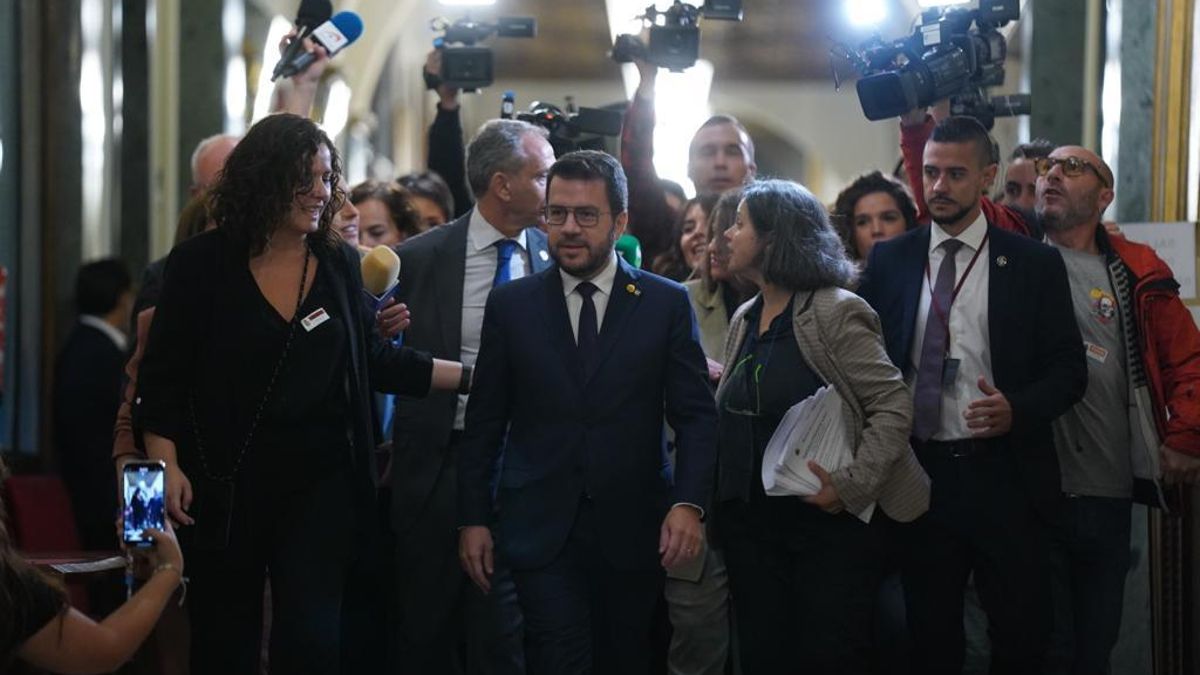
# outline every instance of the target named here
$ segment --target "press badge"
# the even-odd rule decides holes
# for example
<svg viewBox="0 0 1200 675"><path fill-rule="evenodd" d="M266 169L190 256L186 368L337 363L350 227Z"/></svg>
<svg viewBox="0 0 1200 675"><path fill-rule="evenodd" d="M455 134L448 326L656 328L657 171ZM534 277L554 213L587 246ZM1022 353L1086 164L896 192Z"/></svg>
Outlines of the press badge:
<svg viewBox="0 0 1200 675"><path fill-rule="evenodd" d="M946 358L944 362L942 382L943 386L953 386L955 382L961 363L961 359L955 358Z"/></svg>
<svg viewBox="0 0 1200 675"><path fill-rule="evenodd" d="M319 308L301 320L301 324L306 332L310 332L330 318L327 312L323 308Z"/></svg>
<svg viewBox="0 0 1200 675"><path fill-rule="evenodd" d="M1105 363L1109 354L1109 350L1099 345L1085 341L1086 351L1087 356L1101 364Z"/></svg>

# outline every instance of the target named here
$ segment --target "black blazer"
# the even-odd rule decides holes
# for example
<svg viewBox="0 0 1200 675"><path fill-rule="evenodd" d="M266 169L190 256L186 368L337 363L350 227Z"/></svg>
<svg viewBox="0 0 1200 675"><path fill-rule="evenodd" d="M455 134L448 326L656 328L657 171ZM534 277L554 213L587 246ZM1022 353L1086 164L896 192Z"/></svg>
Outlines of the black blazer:
<svg viewBox="0 0 1200 675"><path fill-rule="evenodd" d="M396 250L402 262L397 301L408 304L414 320L404 334L403 343L407 346L431 353L434 357L457 361L461 360L462 300L464 283L466 250L470 216L470 211L463 217L404 241ZM397 400L391 480L392 492L392 525L398 532L408 529L420 514L441 472L454 422L458 398L456 392L431 392L424 398L403 397ZM525 230L532 274L551 266L545 233L531 226Z"/></svg>
<svg viewBox="0 0 1200 675"><path fill-rule="evenodd" d="M220 420L227 409L223 401L240 380L240 363L222 360L218 354L237 353L238 327L223 322L231 313L224 311L234 294L246 292L238 277L247 273L248 253L233 244L227 231L219 228L184 241L171 252L167 265L164 284L140 367L134 413L138 429L151 431L175 441L183 470L195 470L194 437L187 414L189 396L194 392L200 420ZM364 497L360 506L369 508L373 495L371 389L417 396L430 390L432 357L405 347L397 349L380 339L374 328L374 316L364 302L359 255L355 249L341 242L336 246L315 244L312 252L322 267L328 267L338 302L337 312L347 331L350 353L347 362L348 427L352 435L357 495ZM216 467L227 467L239 442L215 443L206 438L206 451ZM219 434L222 424L203 425L204 434Z"/></svg>
<svg viewBox="0 0 1200 675"><path fill-rule="evenodd" d="M1050 423L1082 398L1088 380L1082 339L1075 320L1066 269L1058 250L1034 240L989 225L989 277L988 300L989 337L994 385L1006 396L1013 409L1012 433L989 442L1005 445L1021 456L1018 464L1030 495L1041 507L1052 503L1061 492L1058 464ZM930 239L930 226L923 226L893 239L875 244L870 254L865 278L857 292L879 313L890 359L908 376L911 370L910 357Z"/></svg>
<svg viewBox="0 0 1200 675"><path fill-rule="evenodd" d="M670 505L681 502L707 507L714 482L716 453L716 412L697 326L686 291L680 284L634 269L621 260L598 338L596 365L585 374L570 325L560 271L555 267L498 288L489 296L482 331L482 343L459 456L459 513L461 525L491 525L493 468L502 447L505 455L498 482L498 543L515 569L533 569L549 563L568 538L582 496L593 499L600 547L609 563L623 569L653 569L659 565L659 528ZM676 465L672 481L664 441L664 416L675 431Z"/></svg>

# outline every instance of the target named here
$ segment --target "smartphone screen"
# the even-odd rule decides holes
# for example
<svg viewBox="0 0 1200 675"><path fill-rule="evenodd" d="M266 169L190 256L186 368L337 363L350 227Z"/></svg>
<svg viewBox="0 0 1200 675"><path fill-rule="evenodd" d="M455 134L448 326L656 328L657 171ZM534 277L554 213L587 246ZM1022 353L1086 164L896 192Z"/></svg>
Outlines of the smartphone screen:
<svg viewBox="0 0 1200 675"><path fill-rule="evenodd" d="M153 540L145 533L147 529L163 530L165 526L164 519L164 465L159 461L134 461L125 465L123 472L123 494L124 498L123 517L124 524L123 539L126 545L135 546L153 546Z"/></svg>

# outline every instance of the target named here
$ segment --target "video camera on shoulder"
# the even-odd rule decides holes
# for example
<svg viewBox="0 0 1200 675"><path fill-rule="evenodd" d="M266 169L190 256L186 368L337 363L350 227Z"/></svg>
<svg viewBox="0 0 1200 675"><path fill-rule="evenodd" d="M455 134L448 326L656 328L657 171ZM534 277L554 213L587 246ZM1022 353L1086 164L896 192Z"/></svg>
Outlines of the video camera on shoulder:
<svg viewBox="0 0 1200 675"><path fill-rule="evenodd" d="M675 0L672 6L660 12L653 4L647 7L644 14L638 17L649 26L649 45L645 44L638 36L627 34L618 35L611 52L612 59L619 63L627 63L642 59L675 72L681 72L694 65L699 56L699 18L734 21L740 21L742 17L741 0L707 0L702 7Z"/></svg>
<svg viewBox="0 0 1200 675"><path fill-rule="evenodd" d="M923 108L945 98L949 99L952 114L972 116L990 130L996 117L1030 114L1032 100L1027 94L990 98L986 94L986 88L1004 84L1007 41L997 29L1020 17L1019 0L974 0L953 7L933 7L921 14L920 23L911 35L889 43L876 36L865 42L857 50L838 44L831 53L852 62L863 76L856 84L858 97L866 118L873 121L899 116L915 108Z"/></svg>
<svg viewBox="0 0 1200 675"><path fill-rule="evenodd" d="M532 101L528 111L514 113L512 117L547 129L550 136L549 140L557 157L571 151L585 149L606 151L607 139L620 136L623 119L622 111L606 108L576 107L573 97L567 95L565 109L544 101ZM512 92L506 92L502 104L502 118L509 115L505 112L513 109L514 99Z"/></svg>
<svg viewBox="0 0 1200 675"><path fill-rule="evenodd" d="M442 66L439 78L426 77L426 85L431 89L443 84L467 91L472 91L489 86L494 82L494 58L490 48L475 45L493 35L510 38L532 38L536 36L536 20L531 17L498 17L495 23L475 22L467 16L452 23L443 18L434 19L431 23L432 29L443 33L434 40L434 47L442 51Z"/></svg>

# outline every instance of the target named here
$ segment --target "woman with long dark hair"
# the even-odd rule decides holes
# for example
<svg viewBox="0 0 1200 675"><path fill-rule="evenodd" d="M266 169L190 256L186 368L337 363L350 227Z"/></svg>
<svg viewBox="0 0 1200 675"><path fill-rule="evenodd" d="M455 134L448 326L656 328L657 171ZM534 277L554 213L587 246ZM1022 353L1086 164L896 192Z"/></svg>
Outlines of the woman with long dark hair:
<svg viewBox="0 0 1200 675"><path fill-rule="evenodd" d="M707 251L708 232L707 223L710 213L718 198L718 194L713 193L695 197L687 201L681 209L672 230L672 246L653 261L652 272L673 280L682 282L695 277Z"/></svg>
<svg viewBox="0 0 1200 675"><path fill-rule="evenodd" d="M866 302L846 289L855 283L856 271L830 224L824 208L808 190L790 181L768 180L746 186L735 226L726 233L730 243L729 271L754 280L761 292L734 315L725 349L725 370L718 388L719 436L716 527L725 551L744 675L790 672L861 674L870 671L872 612L885 567L882 561L889 521L910 521L928 509L929 482L908 444L913 402L899 370L888 360L878 318ZM763 453L788 409L827 385L839 396L852 460L840 468L807 464L822 487L812 496L767 496L763 482Z"/></svg>
<svg viewBox="0 0 1200 675"><path fill-rule="evenodd" d="M211 196L210 213L218 228L184 242L170 254L163 292L140 369L135 414L149 456L167 463L168 514L183 526L179 534L191 566L192 673L254 673L258 666L264 577L270 575L273 608L270 659L273 672L338 672L340 611L346 569L353 554L372 533L374 488L372 462L371 389L420 396L432 388L465 390L470 379L458 363L442 362L406 348L394 348L373 333L373 315L364 303L359 254L332 231L331 220L343 201L340 157L329 139L310 119L279 113L257 123L234 149Z"/></svg>

